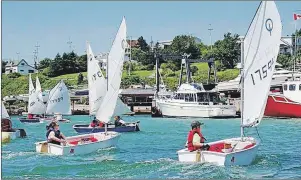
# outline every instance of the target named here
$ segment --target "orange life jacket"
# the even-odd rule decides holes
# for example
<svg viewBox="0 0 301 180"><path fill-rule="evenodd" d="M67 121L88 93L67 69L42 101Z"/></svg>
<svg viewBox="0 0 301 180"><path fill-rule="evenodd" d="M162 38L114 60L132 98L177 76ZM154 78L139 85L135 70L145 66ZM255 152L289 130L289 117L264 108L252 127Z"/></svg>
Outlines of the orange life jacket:
<svg viewBox="0 0 301 180"><path fill-rule="evenodd" d="M196 132L200 137L200 143L204 143L204 139L205 139L201 133L195 130L191 130L188 135L187 141L188 143L187 142L187 147L189 151L194 151L200 149L200 147L197 147L193 146L193 137Z"/></svg>

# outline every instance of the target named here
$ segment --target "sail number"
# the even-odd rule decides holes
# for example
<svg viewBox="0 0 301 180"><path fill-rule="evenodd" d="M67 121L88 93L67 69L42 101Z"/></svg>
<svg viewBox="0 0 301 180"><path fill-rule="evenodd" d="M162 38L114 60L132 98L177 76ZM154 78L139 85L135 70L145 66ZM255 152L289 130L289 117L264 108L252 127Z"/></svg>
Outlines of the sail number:
<svg viewBox="0 0 301 180"><path fill-rule="evenodd" d="M96 72L96 73L92 75L92 80L96 80L97 77L102 77L102 75L100 71Z"/></svg>
<svg viewBox="0 0 301 180"><path fill-rule="evenodd" d="M51 100L52 103L59 102L63 101L63 97L62 97L55 99Z"/></svg>
<svg viewBox="0 0 301 180"><path fill-rule="evenodd" d="M266 78L268 74L268 71L271 71L272 73L272 66L274 63L274 58L273 58L267 63L269 64L266 64L260 68L258 69L253 73L251 73L251 76L253 84L253 85L257 84L255 82L255 78L254 78L257 73L257 77L258 75L260 80L261 80Z"/></svg>

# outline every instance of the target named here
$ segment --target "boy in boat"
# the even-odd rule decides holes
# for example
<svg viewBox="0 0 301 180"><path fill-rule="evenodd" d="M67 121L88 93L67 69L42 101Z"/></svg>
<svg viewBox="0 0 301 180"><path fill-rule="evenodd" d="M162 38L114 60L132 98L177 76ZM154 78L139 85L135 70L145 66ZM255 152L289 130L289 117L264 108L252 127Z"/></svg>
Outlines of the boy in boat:
<svg viewBox="0 0 301 180"><path fill-rule="evenodd" d="M61 133L59 129L59 125L57 123L53 122L48 126L48 130L46 134L47 139L49 143L58 144L56 145L61 145L62 142L64 146L65 144L66 146L66 137L62 134L64 133Z"/></svg>
<svg viewBox="0 0 301 180"><path fill-rule="evenodd" d="M188 150L192 152L192 151L199 150L207 150L211 147L207 144L205 146L204 141L206 140L203 136L201 132L201 130L200 126L204 124L198 121L194 121L191 124L191 128L193 129L189 132L187 140L187 146Z"/></svg>
<svg viewBox="0 0 301 180"><path fill-rule="evenodd" d="M124 121L119 117L121 116L116 116L114 117L115 121L115 127L121 126L125 126L125 121Z"/></svg>

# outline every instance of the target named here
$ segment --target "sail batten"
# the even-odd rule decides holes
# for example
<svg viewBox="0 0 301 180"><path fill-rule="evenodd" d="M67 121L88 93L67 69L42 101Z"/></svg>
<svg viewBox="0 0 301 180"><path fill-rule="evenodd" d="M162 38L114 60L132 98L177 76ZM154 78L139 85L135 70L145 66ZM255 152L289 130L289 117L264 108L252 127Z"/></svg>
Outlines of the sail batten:
<svg viewBox="0 0 301 180"><path fill-rule="evenodd" d="M261 3L259 8L251 24L243 43L244 48L244 61L243 74L244 92L242 96L243 101L242 116L243 120L241 125L245 127L258 125L262 119L269 91L273 73L279 50L282 27L280 16L275 3L272 1L266 1Z"/></svg>

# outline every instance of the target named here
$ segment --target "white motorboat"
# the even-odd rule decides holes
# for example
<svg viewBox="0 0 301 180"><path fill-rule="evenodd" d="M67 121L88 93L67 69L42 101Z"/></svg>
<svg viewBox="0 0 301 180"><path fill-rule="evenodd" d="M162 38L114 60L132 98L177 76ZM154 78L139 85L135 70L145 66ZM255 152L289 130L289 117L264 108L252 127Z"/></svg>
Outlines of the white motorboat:
<svg viewBox="0 0 301 180"><path fill-rule="evenodd" d="M241 61L242 63L242 69L241 94L242 100L241 107L242 111L241 122L241 137L227 139L209 143L208 144L212 146L206 151L195 151L191 152L187 149L183 149L177 152L178 154L179 161L184 162L193 162L210 163L227 166L230 165L248 165L252 163L256 156L260 141L252 137L244 137L244 128L255 127L260 124L264 113L273 73L279 50L282 27L280 16L274 1L262 1L260 4L255 16L244 40L243 40Z"/></svg>
<svg viewBox="0 0 301 180"><path fill-rule="evenodd" d="M218 92L214 91L206 91L202 85L194 84L182 84L178 89L174 96L170 99L161 100L157 101L160 110L163 116L180 117L204 117L215 118L224 117L222 118L229 117L236 117L236 107L233 105L228 105L223 103L219 100L219 96Z"/></svg>
<svg viewBox="0 0 301 180"><path fill-rule="evenodd" d="M68 137L66 138L67 144L65 145L60 145L49 143L46 141L39 142L35 143L36 147L36 152L57 155L69 155L73 154L77 155L82 154L86 154L94 152L98 150L99 149L111 147L116 145L120 136L121 135L115 132L108 132L106 133L97 133L82 135Z"/></svg>

